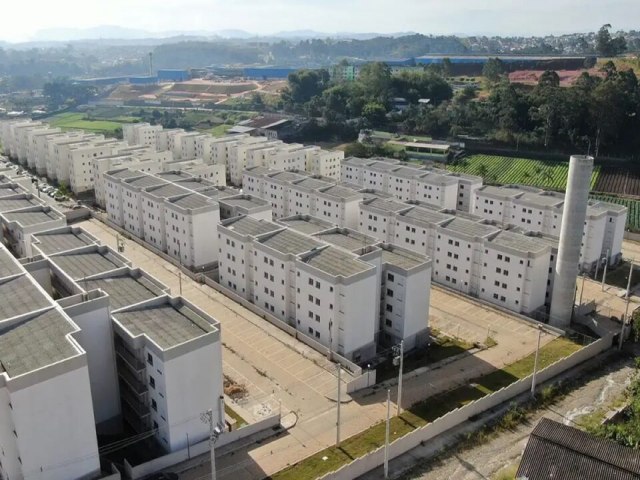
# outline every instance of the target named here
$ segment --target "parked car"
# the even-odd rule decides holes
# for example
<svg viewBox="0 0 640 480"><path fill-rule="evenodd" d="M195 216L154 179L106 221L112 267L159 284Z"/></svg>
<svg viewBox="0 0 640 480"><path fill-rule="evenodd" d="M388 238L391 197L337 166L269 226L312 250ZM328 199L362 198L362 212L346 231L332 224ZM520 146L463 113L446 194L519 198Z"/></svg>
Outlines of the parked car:
<svg viewBox="0 0 640 480"><path fill-rule="evenodd" d="M58 194L57 193L54 197L54 200L60 202L66 200L67 198L66 196Z"/></svg>

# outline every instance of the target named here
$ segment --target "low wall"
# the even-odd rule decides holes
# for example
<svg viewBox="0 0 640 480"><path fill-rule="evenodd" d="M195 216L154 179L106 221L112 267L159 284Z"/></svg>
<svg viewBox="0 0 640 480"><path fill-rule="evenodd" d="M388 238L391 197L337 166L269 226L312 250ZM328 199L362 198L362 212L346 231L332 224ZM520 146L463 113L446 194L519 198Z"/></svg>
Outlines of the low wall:
<svg viewBox="0 0 640 480"><path fill-rule="evenodd" d="M635 233L627 231L625 231L624 234L624 239L633 241L640 242L640 233Z"/></svg>
<svg viewBox="0 0 640 480"><path fill-rule="evenodd" d="M64 213L68 224L71 224L80 220L84 220L88 219L92 217L92 211L85 207L81 207L83 208L78 208L73 210L69 210Z"/></svg>
<svg viewBox="0 0 640 480"><path fill-rule="evenodd" d="M111 465L111 469L112 473L108 475L102 476L101 475L100 480L121 480L121 475L119 471L113 463Z"/></svg>
<svg viewBox="0 0 640 480"><path fill-rule="evenodd" d="M329 356L329 349L296 329L230 290L211 279L203 275L204 283L239 304L251 311L298 340L324 355ZM367 377L363 372L362 368L349 360L331 351L331 359L339 363L347 370L357 377L354 381L357 381L357 386L362 383L361 377ZM367 385L356 388L354 384L349 391L349 384L347 388L348 392L356 391L359 388L363 388Z"/></svg>
<svg viewBox="0 0 640 480"><path fill-rule="evenodd" d="M471 417L502 404L531 389L532 376L530 375L500 390L452 411L430 423L399 438L389 445L389 460L393 459L415 448L423 442L429 441L438 435L457 426L466 421ZM563 372L597 355L612 346L613 335L609 335L596 341L567 357L554 363L537 373L535 384L539 385L557 376ZM324 475L321 480L350 480L358 477L384 464L384 447L380 447L374 451L349 463L338 470Z"/></svg>
<svg viewBox="0 0 640 480"><path fill-rule="evenodd" d="M125 472L128 478L135 480L140 479L152 474L173 466L179 463L209 452L209 441L205 440L189 446L189 447L154 459L136 466L131 466L125 458L124 462ZM242 439L255 435L260 432L272 429L280 424L280 415L277 414L231 432L227 432L219 438L215 446L216 449L220 448ZM107 477L111 480L116 480L115 478Z"/></svg>

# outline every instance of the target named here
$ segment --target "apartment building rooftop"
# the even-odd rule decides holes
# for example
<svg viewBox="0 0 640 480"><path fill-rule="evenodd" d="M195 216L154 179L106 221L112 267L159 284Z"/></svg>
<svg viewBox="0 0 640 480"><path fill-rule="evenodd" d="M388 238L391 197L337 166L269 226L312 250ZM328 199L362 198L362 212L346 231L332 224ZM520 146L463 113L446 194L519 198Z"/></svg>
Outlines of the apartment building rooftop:
<svg viewBox="0 0 640 480"><path fill-rule="evenodd" d="M500 187L489 185L485 185L477 189L477 194L481 193L498 199L509 199L516 198L524 193L522 190L514 188L508 188Z"/></svg>
<svg viewBox="0 0 640 480"><path fill-rule="evenodd" d="M397 201L389 199L375 198L369 201L366 201L361 204L361 208L368 207L376 208L376 209L389 212L398 212L410 208L410 206L404 203Z"/></svg>
<svg viewBox="0 0 640 480"><path fill-rule="evenodd" d="M399 165L391 163L385 161L381 161L377 160L368 166L369 169L380 172L385 172L389 173L399 169Z"/></svg>
<svg viewBox="0 0 640 480"><path fill-rule="evenodd" d="M314 252L304 258L303 262L333 276L337 276L348 277L373 268L373 267L357 259L355 255L336 247L328 247Z"/></svg>
<svg viewBox="0 0 640 480"><path fill-rule="evenodd" d="M29 313L46 307L51 304L49 299L38 289L35 286L26 275L23 275L7 279L0 280L0 321Z"/></svg>
<svg viewBox="0 0 640 480"><path fill-rule="evenodd" d="M389 264L405 270L409 270L416 267L430 262L430 258L408 250L397 247L393 245L380 245L382 253L382 261Z"/></svg>
<svg viewBox="0 0 640 480"><path fill-rule="evenodd" d="M131 170L127 168L116 170L105 173L113 178L126 180L126 179L138 177L142 176L146 176L148 175L137 170Z"/></svg>
<svg viewBox="0 0 640 480"><path fill-rule="evenodd" d="M15 258L4 248L0 248L0 278L4 278L9 276L16 275L22 272L22 270L19 265Z"/></svg>
<svg viewBox="0 0 640 480"><path fill-rule="evenodd" d="M264 200L250 195L239 195L237 196L221 198L220 202L230 206L242 207L248 209L259 207L263 207L271 205Z"/></svg>
<svg viewBox="0 0 640 480"><path fill-rule="evenodd" d="M194 177L191 175L184 172L178 171L170 171L168 172L161 172L156 174L156 176L165 180L169 182L176 182L182 180L192 180Z"/></svg>
<svg viewBox="0 0 640 480"><path fill-rule="evenodd" d="M229 186L210 186L197 191L198 193L212 199L222 199L227 197L241 195L240 190Z"/></svg>
<svg viewBox="0 0 640 480"><path fill-rule="evenodd" d="M215 186L215 184L203 179L195 179L183 180L175 183L180 187L196 191L206 188Z"/></svg>
<svg viewBox="0 0 640 480"><path fill-rule="evenodd" d="M500 231L500 228L487 224L462 218L456 217L448 223L444 225L444 228L453 232L471 237L484 237L496 232Z"/></svg>
<svg viewBox="0 0 640 480"><path fill-rule="evenodd" d="M36 245L44 254L49 255L56 253L77 249L96 243L96 239L91 236L83 230L77 231L72 230L71 227L65 227L65 230L58 230L42 232L32 235L36 241Z"/></svg>
<svg viewBox="0 0 640 480"><path fill-rule="evenodd" d="M322 241L342 248L351 252L355 252L372 245L379 243L377 239L353 230L336 228L331 230L315 234L314 237Z"/></svg>
<svg viewBox="0 0 640 480"><path fill-rule="evenodd" d="M187 195L169 200L170 203L179 207L187 209L195 209L214 205L209 198L198 193L192 193Z"/></svg>
<svg viewBox="0 0 640 480"><path fill-rule="evenodd" d="M533 193L527 192L517 199L518 204L520 202L539 207L561 207L564 203L564 196L565 195L553 192Z"/></svg>
<svg viewBox="0 0 640 480"><path fill-rule="evenodd" d="M223 222L222 225L228 229L236 232L241 235L246 235L257 236L272 232L281 229L281 227L273 223L263 220L257 220L248 216L244 216L240 217L237 217Z"/></svg>
<svg viewBox="0 0 640 480"><path fill-rule="evenodd" d="M293 182L292 186L297 187L301 187L305 189L312 190L316 190L324 187L328 187L335 184L335 182L329 179L325 180L314 177L308 177L301 180Z"/></svg>
<svg viewBox="0 0 640 480"><path fill-rule="evenodd" d="M11 196L23 193L24 192L17 184L9 183L5 183L0 185L0 198L8 196Z"/></svg>
<svg viewBox="0 0 640 480"><path fill-rule="evenodd" d="M23 226L31 226L64 218L64 216L54 210L48 209L48 207L43 207L39 210L31 211L7 212L2 214L7 221L12 222L16 222Z"/></svg>
<svg viewBox="0 0 640 480"><path fill-rule="evenodd" d="M188 194L190 193L190 191L177 185L173 183L168 183L157 187L153 187L147 190L146 189L146 193L154 197L159 198L165 198Z"/></svg>
<svg viewBox="0 0 640 480"><path fill-rule="evenodd" d="M363 197L362 193L358 192L358 190L341 185L334 185L327 188L321 190L319 193L340 199L346 199L359 197Z"/></svg>
<svg viewBox="0 0 640 480"><path fill-rule="evenodd" d="M11 377L16 377L79 355L81 352L74 342L69 338L69 334L77 330L76 326L55 309L51 309L19 325L0 334L0 373L5 372Z"/></svg>
<svg viewBox="0 0 640 480"><path fill-rule="evenodd" d="M335 224L309 215L299 215L280 219L277 221L293 230L309 235L335 227Z"/></svg>
<svg viewBox="0 0 640 480"><path fill-rule="evenodd" d="M214 327L201 316L183 303L171 304L168 299L163 304L153 304L145 303L127 308L113 314L113 318L118 322L133 336L145 335L163 350L172 348L214 331Z"/></svg>
<svg viewBox="0 0 640 480"><path fill-rule="evenodd" d="M403 217L410 219L416 220L420 222L431 224L438 224L443 222L452 218L452 215L441 212L434 209L426 208L423 206L416 206L405 212L399 214Z"/></svg>
<svg viewBox="0 0 640 480"><path fill-rule="evenodd" d="M323 244L315 240L310 237L291 230L286 229L275 233L265 238L259 240L260 243L284 254L291 254L296 255L321 247Z"/></svg>
<svg viewBox="0 0 640 480"><path fill-rule="evenodd" d="M101 289L109 295L111 308L113 310L117 310L124 307L140 303L164 294L161 288L143 275L136 276L130 271L100 278L81 281L80 284L87 292L96 289Z"/></svg>
<svg viewBox="0 0 640 480"><path fill-rule="evenodd" d="M150 175L144 174L144 176L136 178L126 179L124 183L133 187L145 188L167 184L168 182L158 178Z"/></svg>
<svg viewBox="0 0 640 480"><path fill-rule="evenodd" d="M426 171L427 175L423 175L417 178L417 181L427 183L427 184L447 185L457 184L458 180L453 176L434 172L427 172Z"/></svg>
<svg viewBox="0 0 640 480"><path fill-rule="evenodd" d="M429 173L423 169L408 167L402 166L391 172L391 175L398 177L406 178L411 179L426 175L425 174Z"/></svg>
<svg viewBox="0 0 640 480"><path fill-rule="evenodd" d="M60 254L48 257L74 280L80 280L88 277L120 268L125 266L123 262L117 258L114 254L109 251L102 253L97 250L90 252L70 252L67 254Z"/></svg>
<svg viewBox="0 0 640 480"><path fill-rule="evenodd" d="M280 171L280 172L275 173L267 175L269 178L278 180L286 183L293 182L297 180L303 180L307 176L299 172Z"/></svg>
<svg viewBox="0 0 640 480"><path fill-rule="evenodd" d="M268 174L275 173L275 171L269 168L259 165L257 166L249 167L245 169L244 174L249 174L253 176L260 176Z"/></svg>
<svg viewBox="0 0 640 480"><path fill-rule="evenodd" d="M529 236L506 230L502 230L494 237L489 242L489 243L509 248L524 253L538 253L544 251L549 247L548 243L534 236Z"/></svg>
<svg viewBox="0 0 640 480"><path fill-rule="evenodd" d="M341 162L344 164L352 165L357 166L365 166L370 164L374 162L374 160L369 158L350 157L343 159Z"/></svg>
<svg viewBox="0 0 640 480"><path fill-rule="evenodd" d="M30 198L25 195L21 198L0 198L0 212L6 212L28 208L41 205L35 198Z"/></svg>

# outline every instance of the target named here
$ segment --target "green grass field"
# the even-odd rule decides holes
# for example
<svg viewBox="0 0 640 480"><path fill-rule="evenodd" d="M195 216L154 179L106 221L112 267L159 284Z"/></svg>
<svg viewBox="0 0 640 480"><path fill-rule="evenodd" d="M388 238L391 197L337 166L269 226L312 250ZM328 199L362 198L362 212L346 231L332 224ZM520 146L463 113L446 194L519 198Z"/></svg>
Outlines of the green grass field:
<svg viewBox="0 0 640 480"><path fill-rule="evenodd" d="M53 127L58 127L65 130L70 129L80 129L98 133L103 133L107 135L115 135L116 130L122 127L122 123L129 123L127 122L120 122L108 120L87 120L84 113L67 112L44 119ZM129 118L133 117L125 117Z"/></svg>
<svg viewBox="0 0 640 480"><path fill-rule="evenodd" d="M457 164L446 165L447 170L483 176L487 184L517 184L528 185L550 190L565 191L569 162L558 162L478 154L464 158ZM601 166L595 166L590 186L593 188L598 178Z"/></svg>
<svg viewBox="0 0 640 480"><path fill-rule="evenodd" d="M512 364L482 377L471 380L469 384L432 397L404 411L400 416L393 417L390 421L390 442L410 432L431 422L449 412L470 402L500 389L532 373L535 355L534 353ZM385 423L381 422L366 430L343 441L339 448L331 447L321 451L296 464L281 471L272 476L272 480L305 480L319 477L337 469L359 457L384 445ZM541 348L538 365L541 369L579 350L581 346L565 338L557 338Z"/></svg>

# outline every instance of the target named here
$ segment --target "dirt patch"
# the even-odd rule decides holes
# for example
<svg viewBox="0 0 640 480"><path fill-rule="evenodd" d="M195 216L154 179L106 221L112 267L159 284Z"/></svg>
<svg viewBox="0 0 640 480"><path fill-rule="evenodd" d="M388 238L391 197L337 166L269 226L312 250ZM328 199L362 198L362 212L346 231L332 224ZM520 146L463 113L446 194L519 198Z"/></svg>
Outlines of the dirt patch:
<svg viewBox="0 0 640 480"><path fill-rule="evenodd" d="M560 86L567 87L573 85L583 72L587 72L593 76L604 76L604 73L599 71L598 69L582 69L578 70L557 70L556 72L560 78ZM542 70L520 70L509 73L509 80L513 83L519 83L527 85L535 85L538 83L540 76L545 72Z"/></svg>

